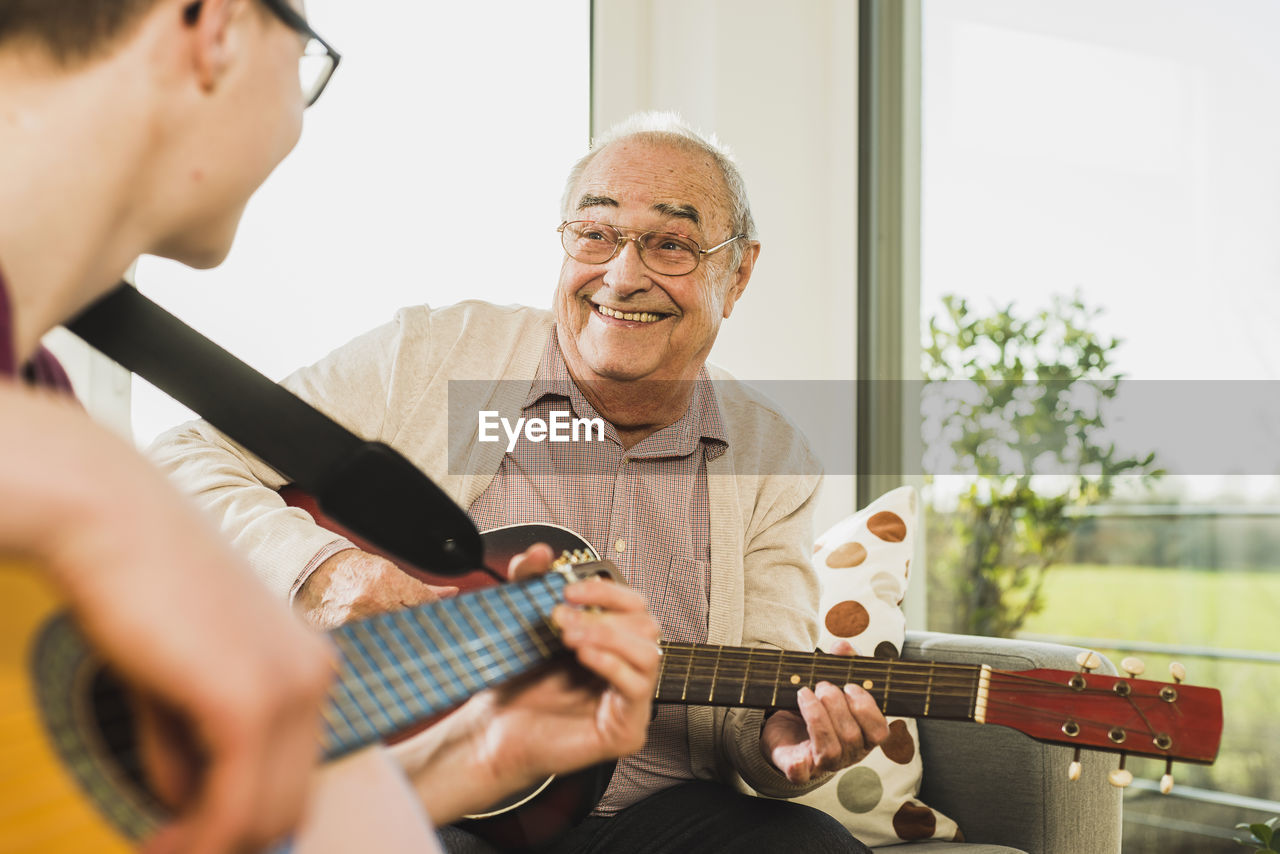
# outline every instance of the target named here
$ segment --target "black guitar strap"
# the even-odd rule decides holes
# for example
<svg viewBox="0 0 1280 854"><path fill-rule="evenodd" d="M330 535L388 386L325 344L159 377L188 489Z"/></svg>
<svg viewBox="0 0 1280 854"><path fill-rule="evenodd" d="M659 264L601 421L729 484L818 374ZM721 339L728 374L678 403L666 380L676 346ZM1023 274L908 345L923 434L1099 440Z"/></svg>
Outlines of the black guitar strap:
<svg viewBox="0 0 1280 854"><path fill-rule="evenodd" d="M387 444L362 439L191 328L124 281L65 326L107 356L193 410L314 497L324 512L351 530L411 564L446 574L464 573L482 567L481 536L467 514L423 473Z"/></svg>

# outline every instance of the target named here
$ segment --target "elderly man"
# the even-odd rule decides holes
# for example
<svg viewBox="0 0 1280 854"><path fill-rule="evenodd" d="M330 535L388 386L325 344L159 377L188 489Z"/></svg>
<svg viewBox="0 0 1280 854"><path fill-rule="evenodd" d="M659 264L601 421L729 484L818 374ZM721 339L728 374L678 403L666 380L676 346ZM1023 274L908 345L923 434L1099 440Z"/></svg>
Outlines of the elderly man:
<svg viewBox="0 0 1280 854"><path fill-rule="evenodd" d="M817 584L809 563L812 505L820 480L804 440L770 404L726 377L714 383L705 363L718 331L747 286L760 250L739 171L725 151L670 116L638 116L603 137L573 169L567 181L560 232L565 253L553 313L472 302L438 310L411 308L286 382L361 434L389 441L440 481L483 528L521 522L549 522L572 528L619 564L628 582L645 594L669 641L814 649ZM790 802L745 797L731 787L737 778L775 799L803 793L888 734L884 718L861 687L822 685L799 693L799 712L663 708L656 713L644 751L622 762L595 813L561 839L554 851L866 850L829 817ZM317 528L260 486L279 487L279 477L200 423L162 437L153 453L184 486L217 510L274 584L314 618L330 620L432 595L388 564ZM484 412L549 422L566 411L601 425L596 441L544 442L530 434L485 442ZM462 831L449 828L442 836L452 851L489 850Z"/></svg>

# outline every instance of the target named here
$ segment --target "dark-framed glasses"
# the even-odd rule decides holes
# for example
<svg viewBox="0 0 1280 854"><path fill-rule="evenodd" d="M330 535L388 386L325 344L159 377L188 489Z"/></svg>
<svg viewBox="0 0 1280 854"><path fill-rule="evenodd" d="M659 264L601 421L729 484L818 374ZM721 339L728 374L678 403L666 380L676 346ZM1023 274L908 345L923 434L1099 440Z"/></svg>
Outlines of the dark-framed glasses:
<svg viewBox="0 0 1280 854"><path fill-rule="evenodd" d="M311 28L307 21L285 0L261 0L264 4L287 26L307 39L299 66L300 83L305 106L310 107L320 97L341 60L341 55Z"/></svg>
<svg viewBox="0 0 1280 854"><path fill-rule="evenodd" d="M667 232L650 231L637 234L608 224L595 221L566 221L558 227L563 248L570 257L580 262L590 264L604 264L616 256L628 240L635 243L641 261L651 270L662 275L675 276L687 275L695 270L703 257L717 252L748 235L736 235L709 249L703 250L696 241L686 236Z"/></svg>
<svg viewBox="0 0 1280 854"><path fill-rule="evenodd" d="M310 107L321 95L341 60L341 55L312 29L304 17L285 0L262 0L263 4L286 26L306 39L299 65L300 85L305 107ZM196 0L184 8L184 15L188 24L194 24L199 17L202 0Z"/></svg>

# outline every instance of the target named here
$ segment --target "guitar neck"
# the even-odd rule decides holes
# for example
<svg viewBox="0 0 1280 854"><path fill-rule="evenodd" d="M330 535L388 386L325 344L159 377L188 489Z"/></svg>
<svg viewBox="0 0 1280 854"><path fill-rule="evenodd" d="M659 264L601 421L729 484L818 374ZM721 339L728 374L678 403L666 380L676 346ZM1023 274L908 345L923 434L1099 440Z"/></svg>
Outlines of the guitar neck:
<svg viewBox="0 0 1280 854"><path fill-rule="evenodd" d="M797 690L802 687L813 688L823 680L838 685L853 683L863 685L885 715L984 722L991 671L986 666L921 663L754 648L664 642L660 676L655 696L656 702L769 709L797 709Z"/></svg>
<svg viewBox="0 0 1280 854"><path fill-rule="evenodd" d="M911 662L754 648L674 643L664 643L656 702L769 709L796 709L798 689L826 681L836 685L861 684L885 715L975 722L1007 726L1047 743L1206 764L1214 762L1222 732L1222 697L1216 689L1102 674L1043 669L1008 672L986 666Z"/></svg>
<svg viewBox="0 0 1280 854"><path fill-rule="evenodd" d="M568 579L556 571L527 581L509 584L347 624L329 633L342 655L342 667L325 712L324 752L327 758L339 756L453 708L478 691L530 670L563 649L549 618Z"/></svg>

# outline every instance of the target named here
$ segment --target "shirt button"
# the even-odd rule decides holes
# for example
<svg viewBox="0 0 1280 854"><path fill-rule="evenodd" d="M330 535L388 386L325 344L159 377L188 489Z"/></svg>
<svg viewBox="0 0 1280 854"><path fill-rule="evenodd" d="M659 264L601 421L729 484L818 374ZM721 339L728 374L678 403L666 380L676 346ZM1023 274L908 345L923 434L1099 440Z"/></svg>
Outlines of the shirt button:
<svg viewBox="0 0 1280 854"><path fill-rule="evenodd" d="M626 544L624 539L619 538L615 544L615 550L619 553L624 552L626 548Z"/></svg>

